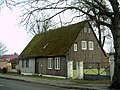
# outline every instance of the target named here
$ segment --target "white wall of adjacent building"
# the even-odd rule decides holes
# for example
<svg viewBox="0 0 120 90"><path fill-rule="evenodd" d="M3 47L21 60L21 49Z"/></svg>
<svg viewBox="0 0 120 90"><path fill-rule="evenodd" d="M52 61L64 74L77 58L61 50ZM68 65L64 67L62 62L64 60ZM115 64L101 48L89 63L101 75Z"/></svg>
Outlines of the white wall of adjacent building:
<svg viewBox="0 0 120 90"><path fill-rule="evenodd" d="M27 60L19 60L19 65L21 73L21 74L26 75L34 75L35 73L35 59L27 59ZM27 67L26 65L27 61L28 60L29 60L28 63L29 62ZM23 66L23 64L24 64L24 65Z"/></svg>

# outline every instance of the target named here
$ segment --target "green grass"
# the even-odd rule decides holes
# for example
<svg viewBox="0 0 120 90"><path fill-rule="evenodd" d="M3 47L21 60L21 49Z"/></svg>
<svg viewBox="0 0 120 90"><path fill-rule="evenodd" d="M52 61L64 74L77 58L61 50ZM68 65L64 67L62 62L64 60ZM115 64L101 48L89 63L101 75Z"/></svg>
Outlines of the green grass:
<svg viewBox="0 0 120 90"><path fill-rule="evenodd" d="M111 84L111 81L109 80L71 80L71 81L76 83L79 84Z"/></svg>
<svg viewBox="0 0 120 90"><path fill-rule="evenodd" d="M0 74L5 75L17 76L21 77L34 78L42 78L50 80L67 80L71 82L73 82L77 84L109 84L112 82L109 80L86 80L72 79L66 79L53 77L40 76L36 75L23 75L11 73L4 73L6 74L1 73Z"/></svg>
<svg viewBox="0 0 120 90"><path fill-rule="evenodd" d="M0 75L6 75L17 76L22 76L20 74L12 73L0 73Z"/></svg>
<svg viewBox="0 0 120 90"><path fill-rule="evenodd" d="M84 69L84 73L86 74L97 75L98 75L98 69ZM100 75L110 75L110 72L105 70L104 68L101 68L99 72Z"/></svg>
<svg viewBox="0 0 120 90"><path fill-rule="evenodd" d="M56 79L59 80L68 80L63 78L50 77L45 76L33 75L24 75L13 73L0 73L0 74L4 75L15 76L23 77L32 78L43 78L47 79L56 80Z"/></svg>

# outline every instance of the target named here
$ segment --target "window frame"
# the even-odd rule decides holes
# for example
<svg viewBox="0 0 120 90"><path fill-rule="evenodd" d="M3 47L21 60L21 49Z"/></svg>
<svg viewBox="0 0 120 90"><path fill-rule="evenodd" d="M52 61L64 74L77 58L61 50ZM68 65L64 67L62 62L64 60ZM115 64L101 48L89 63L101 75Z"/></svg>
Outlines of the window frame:
<svg viewBox="0 0 120 90"><path fill-rule="evenodd" d="M78 44L76 43L74 43L74 50L75 52L78 51Z"/></svg>
<svg viewBox="0 0 120 90"><path fill-rule="evenodd" d="M14 64L12 64L12 69L16 69L16 65Z"/></svg>
<svg viewBox="0 0 120 90"><path fill-rule="evenodd" d="M85 25L84 29L84 33L87 33L88 31L88 29Z"/></svg>
<svg viewBox="0 0 120 90"><path fill-rule="evenodd" d="M60 61L60 57L56 57L55 60L55 70L60 70L60 64L61 66Z"/></svg>
<svg viewBox="0 0 120 90"><path fill-rule="evenodd" d="M92 28L88 27L88 33L91 33L91 29Z"/></svg>
<svg viewBox="0 0 120 90"><path fill-rule="evenodd" d="M53 58L48 58L48 69L53 69Z"/></svg>
<svg viewBox="0 0 120 90"><path fill-rule="evenodd" d="M90 41L88 42L89 50L94 50L94 42L93 41Z"/></svg>
<svg viewBox="0 0 120 90"><path fill-rule="evenodd" d="M82 40L81 42L81 46L82 50L87 50L87 41Z"/></svg>

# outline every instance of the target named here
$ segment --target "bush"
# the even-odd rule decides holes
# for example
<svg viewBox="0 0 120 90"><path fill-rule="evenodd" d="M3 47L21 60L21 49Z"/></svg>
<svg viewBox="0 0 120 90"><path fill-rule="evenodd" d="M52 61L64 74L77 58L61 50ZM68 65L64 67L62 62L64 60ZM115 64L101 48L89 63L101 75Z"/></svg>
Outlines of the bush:
<svg viewBox="0 0 120 90"><path fill-rule="evenodd" d="M7 68L4 67L2 70L2 73L7 73Z"/></svg>

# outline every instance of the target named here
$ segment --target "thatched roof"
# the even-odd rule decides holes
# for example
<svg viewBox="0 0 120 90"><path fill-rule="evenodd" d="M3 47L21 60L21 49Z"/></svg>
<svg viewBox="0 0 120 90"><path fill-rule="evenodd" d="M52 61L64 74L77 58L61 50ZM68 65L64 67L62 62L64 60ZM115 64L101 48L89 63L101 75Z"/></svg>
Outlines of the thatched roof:
<svg viewBox="0 0 120 90"><path fill-rule="evenodd" d="M83 29L86 22L84 22L86 21L74 24L60 28L58 28L54 30L50 30L46 32L39 34L35 35L35 36L26 47L20 55L19 58L27 58L40 57L55 56L62 56L66 54L76 39L80 31Z"/></svg>

